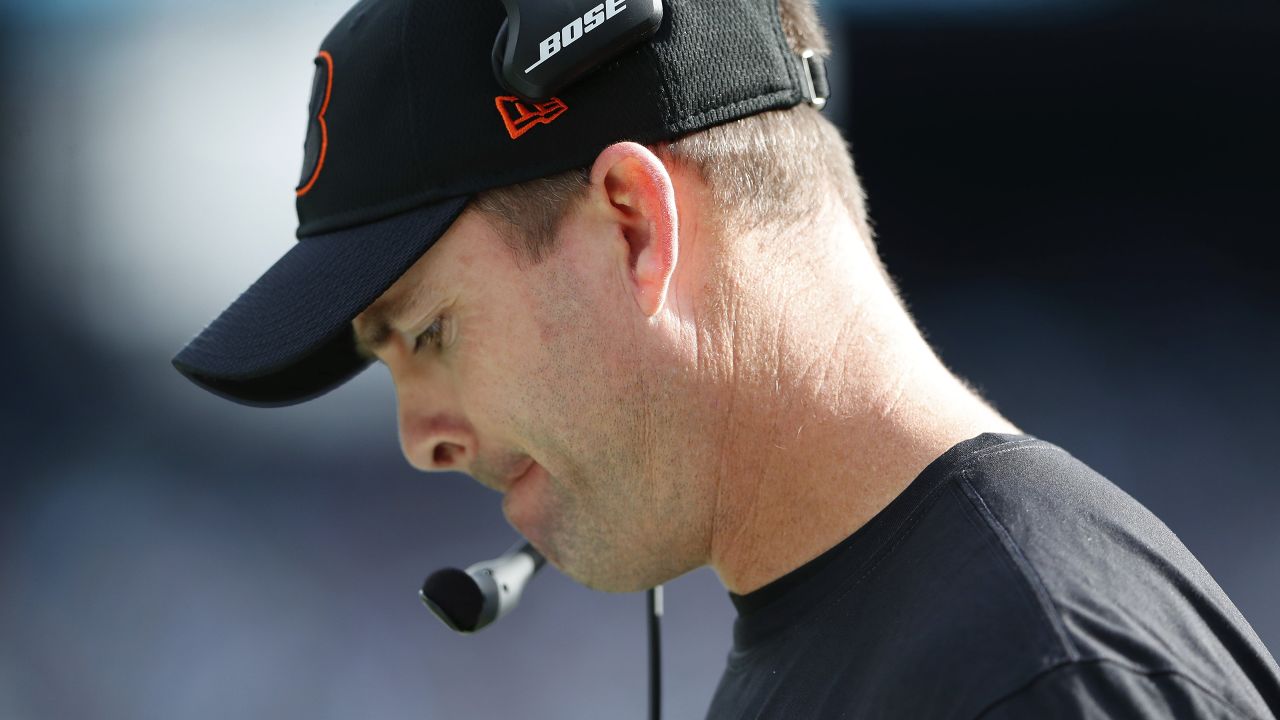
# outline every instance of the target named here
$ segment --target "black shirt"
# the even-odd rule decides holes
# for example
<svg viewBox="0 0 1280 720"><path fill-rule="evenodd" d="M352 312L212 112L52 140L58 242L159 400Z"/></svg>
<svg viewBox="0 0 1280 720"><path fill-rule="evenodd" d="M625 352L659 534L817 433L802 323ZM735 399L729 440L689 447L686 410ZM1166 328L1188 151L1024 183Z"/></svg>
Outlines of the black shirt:
<svg viewBox="0 0 1280 720"><path fill-rule="evenodd" d="M1280 670L1249 625L1207 572L1165 525L1127 494L1058 447L1028 436L985 434L956 445L927 467L893 502L852 535L816 559L750 594L730 596L738 611L733 647L708 713L710 720L749 718L823 719L830 718L1274 718L1280 714Z"/></svg>

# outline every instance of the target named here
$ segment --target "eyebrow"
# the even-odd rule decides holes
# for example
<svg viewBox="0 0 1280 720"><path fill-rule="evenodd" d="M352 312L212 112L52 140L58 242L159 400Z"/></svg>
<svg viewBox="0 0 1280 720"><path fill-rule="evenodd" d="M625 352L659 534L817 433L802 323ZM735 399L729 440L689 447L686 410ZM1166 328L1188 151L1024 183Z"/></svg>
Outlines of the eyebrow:
<svg viewBox="0 0 1280 720"><path fill-rule="evenodd" d="M417 304L422 298L430 293L430 289L423 283L419 283L412 290L392 299L376 302L362 313L366 321L360 324L368 330L363 332L353 327L355 347L358 354L369 360L377 360L375 351L384 345L395 332L391 320L405 313L407 309Z"/></svg>

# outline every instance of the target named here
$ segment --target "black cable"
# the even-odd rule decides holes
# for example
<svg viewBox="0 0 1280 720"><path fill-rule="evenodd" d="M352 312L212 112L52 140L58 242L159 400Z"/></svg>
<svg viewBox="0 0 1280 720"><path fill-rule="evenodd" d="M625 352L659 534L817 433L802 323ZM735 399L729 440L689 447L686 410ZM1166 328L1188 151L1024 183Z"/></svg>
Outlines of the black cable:
<svg viewBox="0 0 1280 720"><path fill-rule="evenodd" d="M661 720L661 684L660 661L661 650L660 635L660 620L663 613L663 589L660 585L649 590L647 594L647 619L649 639L649 714L650 720Z"/></svg>

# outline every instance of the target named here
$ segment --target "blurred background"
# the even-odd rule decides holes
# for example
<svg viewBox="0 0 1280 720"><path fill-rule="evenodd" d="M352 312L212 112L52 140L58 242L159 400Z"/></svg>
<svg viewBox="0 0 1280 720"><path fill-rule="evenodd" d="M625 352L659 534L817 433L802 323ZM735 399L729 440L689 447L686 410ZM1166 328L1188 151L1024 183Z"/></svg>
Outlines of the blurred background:
<svg viewBox="0 0 1280 720"><path fill-rule="evenodd" d="M70 718L642 718L646 702L644 596L595 594L550 570L536 579L518 612L476 637L454 636L420 607L415 590L428 571L495 556L516 538L500 514L499 497L463 477L423 477L407 467L398 450L391 383L380 367L319 401L284 410L247 409L207 396L170 369L169 357L289 247L315 48L349 0L0 0L0 328L9 348L0 355L0 479L0 719ZM835 46L833 116L847 132L869 193L883 254L918 319L944 358L1026 431L1063 446L1153 509L1183 540L1230 595L1273 653L1280 651L1280 491L1275 458L1280 427L1280 292L1274 279L1280 205L1280 5L1272 0L1214 2L1097 0L830 0L822 5ZM713 573L703 569L668 585L664 662L668 718L701 717L729 649L733 610Z"/></svg>

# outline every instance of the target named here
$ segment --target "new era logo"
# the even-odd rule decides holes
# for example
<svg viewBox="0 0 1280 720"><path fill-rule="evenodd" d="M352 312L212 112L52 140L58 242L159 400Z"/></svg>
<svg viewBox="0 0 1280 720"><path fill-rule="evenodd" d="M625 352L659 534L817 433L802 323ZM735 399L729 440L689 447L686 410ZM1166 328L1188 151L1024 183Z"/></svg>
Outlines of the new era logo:
<svg viewBox="0 0 1280 720"><path fill-rule="evenodd" d="M568 108L563 101L555 97L545 102L532 104L513 96L495 97L495 103L510 136L513 140L519 138L537 124L549 124L565 112Z"/></svg>

